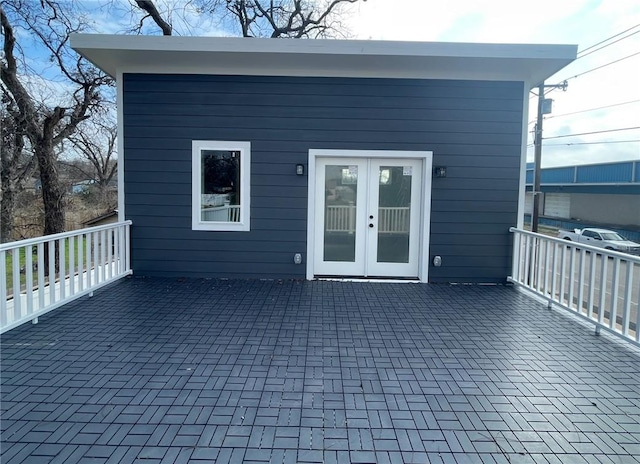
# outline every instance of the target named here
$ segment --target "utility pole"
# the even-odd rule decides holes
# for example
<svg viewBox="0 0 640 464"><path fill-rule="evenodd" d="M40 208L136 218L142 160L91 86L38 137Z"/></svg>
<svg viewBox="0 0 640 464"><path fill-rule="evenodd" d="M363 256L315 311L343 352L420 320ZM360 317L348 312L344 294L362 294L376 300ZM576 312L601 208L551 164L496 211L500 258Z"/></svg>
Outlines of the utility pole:
<svg viewBox="0 0 640 464"><path fill-rule="evenodd" d="M541 194L541 167L542 145L543 121L543 114L551 114L551 99L544 99L544 93L546 88L560 88L565 92L568 85L565 80L562 84L549 85L545 85L544 82L538 86L538 103L537 120L534 132L534 170L533 199L533 208L531 224L531 232L538 232Z"/></svg>

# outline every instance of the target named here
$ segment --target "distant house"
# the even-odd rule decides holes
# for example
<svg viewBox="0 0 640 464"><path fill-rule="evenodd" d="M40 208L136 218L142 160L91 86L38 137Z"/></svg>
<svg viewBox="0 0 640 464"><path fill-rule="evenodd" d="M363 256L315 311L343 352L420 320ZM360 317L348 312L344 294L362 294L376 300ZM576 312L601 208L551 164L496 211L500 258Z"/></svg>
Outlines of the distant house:
<svg viewBox="0 0 640 464"><path fill-rule="evenodd" d="M120 219L132 219L132 267L137 275L261 278L351 277L419 280L423 282L504 282L511 266L510 226L516 225L524 204L525 154L529 90L576 58L576 46L384 42L363 41L77 35L71 39L75 49L118 81Z"/></svg>
<svg viewBox="0 0 640 464"><path fill-rule="evenodd" d="M93 184L97 183L93 180L83 180L85 181L76 182L71 185L71 193L76 194L80 194L87 193Z"/></svg>
<svg viewBox="0 0 640 464"><path fill-rule="evenodd" d="M118 220L118 210L113 210L90 219L82 223L83 227L90 227L99 226L103 225L116 223Z"/></svg>

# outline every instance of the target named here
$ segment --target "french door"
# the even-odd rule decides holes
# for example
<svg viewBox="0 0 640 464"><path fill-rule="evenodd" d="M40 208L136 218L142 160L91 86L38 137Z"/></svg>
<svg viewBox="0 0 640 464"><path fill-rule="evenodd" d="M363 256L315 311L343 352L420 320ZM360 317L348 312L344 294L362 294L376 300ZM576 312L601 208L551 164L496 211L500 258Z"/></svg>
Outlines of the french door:
<svg viewBox="0 0 640 464"><path fill-rule="evenodd" d="M417 278L419 269L422 177L422 159L350 158L316 158L314 274L318 276L388 277Z"/></svg>

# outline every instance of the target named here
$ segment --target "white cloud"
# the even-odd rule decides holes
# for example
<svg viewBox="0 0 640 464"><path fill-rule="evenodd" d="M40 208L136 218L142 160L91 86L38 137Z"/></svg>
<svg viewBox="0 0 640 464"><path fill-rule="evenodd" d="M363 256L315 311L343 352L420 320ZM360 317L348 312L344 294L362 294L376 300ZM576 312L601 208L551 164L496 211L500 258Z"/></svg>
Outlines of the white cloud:
<svg viewBox="0 0 640 464"><path fill-rule="evenodd" d="M640 23L640 2L629 0L540 0L533 5L525 5L522 1L476 0L450 0L446 2L433 2L422 0L370 0L361 4L351 24L357 38L368 39L502 43L555 43L578 44L581 50ZM554 114L558 115L633 100L640 100L640 54L626 60L569 80L568 92L554 91L547 96L554 99ZM614 132L548 140L543 152L543 166L569 165L632 159L640 161L640 143L614 144L566 145L568 143L587 143L622 140L640 140L640 130L635 131ZM628 105L548 119L544 125L544 137L640 126L640 102ZM640 51L640 32L595 53L580 59L546 81L550 84L556 83L612 61ZM530 119L535 119L536 108L535 99L531 103ZM533 157L533 148L529 154Z"/></svg>

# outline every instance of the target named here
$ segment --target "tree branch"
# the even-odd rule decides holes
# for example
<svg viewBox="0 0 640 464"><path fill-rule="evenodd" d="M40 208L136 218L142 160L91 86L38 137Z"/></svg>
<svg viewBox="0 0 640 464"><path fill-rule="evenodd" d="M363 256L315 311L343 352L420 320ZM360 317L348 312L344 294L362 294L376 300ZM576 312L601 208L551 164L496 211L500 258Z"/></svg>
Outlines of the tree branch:
<svg viewBox="0 0 640 464"><path fill-rule="evenodd" d="M137 6L143 10L149 15L162 31L163 35L170 36L172 35L172 27L169 23L164 20L151 0L135 0Z"/></svg>

